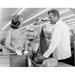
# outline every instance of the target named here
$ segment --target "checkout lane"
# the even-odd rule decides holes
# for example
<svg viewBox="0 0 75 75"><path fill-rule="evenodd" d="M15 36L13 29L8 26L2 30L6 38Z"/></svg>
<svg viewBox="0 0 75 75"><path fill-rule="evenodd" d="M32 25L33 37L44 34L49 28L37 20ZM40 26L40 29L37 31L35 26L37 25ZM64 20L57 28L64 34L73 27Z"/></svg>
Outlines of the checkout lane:
<svg viewBox="0 0 75 75"><path fill-rule="evenodd" d="M3 63L1 63L1 67L2 65L3 64L5 66L6 65L7 67L11 66L12 67L24 67L25 65L25 57L23 56L18 56L13 53L11 55L10 52L8 53L6 54L8 55L2 55L0 56L1 62L4 62L5 62L5 64ZM71 67L73 66L62 62L59 62L57 66L58 67ZM7 51L8 51L7 49L3 47L3 52L7 53L6 52ZM38 66L36 67L40 66L39 67L42 65L39 65L35 63L34 62L34 66ZM45 47L44 45L43 47ZM5 61L8 61L6 62ZM8 65L7 66L7 64L8 64Z"/></svg>
<svg viewBox="0 0 75 75"><path fill-rule="evenodd" d="M13 54L13 55L9 55L8 59L10 57L9 61L10 60L10 63L9 64L13 63L12 64L17 64L15 66L18 65L18 66L22 66L24 62L24 65L25 65L25 57L22 57L22 56L17 56ZM32 33L28 35L31 35ZM28 40L30 39L30 36ZM48 39L46 39L46 42ZM34 44L33 46L36 45L33 43ZM36 33L34 35L38 33ZM46 35L45 37L47 37ZM19 62L20 60L21 62ZM18 63L20 64L18 65ZM33 47L33 48L35 48ZM22 62L23 61L23 63ZM22 65L21 64L22 63ZM31 29L31 28L30 28ZM31 43L31 42L30 42ZM32 44L31 44L32 45ZM45 46L44 46L45 47ZM38 48L38 47L37 47Z"/></svg>

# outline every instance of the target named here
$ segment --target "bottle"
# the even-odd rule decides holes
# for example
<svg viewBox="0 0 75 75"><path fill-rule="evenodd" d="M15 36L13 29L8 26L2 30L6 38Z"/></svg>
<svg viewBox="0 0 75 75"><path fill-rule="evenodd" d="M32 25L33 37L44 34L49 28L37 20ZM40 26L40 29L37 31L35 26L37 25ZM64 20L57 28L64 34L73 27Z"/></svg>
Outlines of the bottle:
<svg viewBox="0 0 75 75"><path fill-rule="evenodd" d="M28 67L31 67L32 65L30 57L28 57Z"/></svg>

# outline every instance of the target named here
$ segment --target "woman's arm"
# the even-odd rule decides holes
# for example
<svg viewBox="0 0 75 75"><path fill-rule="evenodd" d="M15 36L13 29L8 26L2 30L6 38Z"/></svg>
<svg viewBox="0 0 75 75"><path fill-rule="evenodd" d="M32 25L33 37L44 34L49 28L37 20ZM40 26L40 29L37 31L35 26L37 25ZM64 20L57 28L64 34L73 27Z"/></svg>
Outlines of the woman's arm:
<svg viewBox="0 0 75 75"><path fill-rule="evenodd" d="M15 51L16 49L10 45L11 41L11 34L10 29L7 33L5 42L5 46L10 50Z"/></svg>

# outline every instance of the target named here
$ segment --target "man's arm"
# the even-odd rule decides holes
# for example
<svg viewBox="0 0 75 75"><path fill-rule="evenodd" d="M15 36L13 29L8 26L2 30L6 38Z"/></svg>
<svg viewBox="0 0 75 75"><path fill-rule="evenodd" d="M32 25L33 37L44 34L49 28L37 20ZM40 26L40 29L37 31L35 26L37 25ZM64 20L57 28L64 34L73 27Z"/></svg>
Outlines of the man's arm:
<svg viewBox="0 0 75 75"><path fill-rule="evenodd" d="M58 45L58 44L60 40L60 35L61 37L60 32L61 32L60 28L56 28L54 31L54 33L49 47L46 52L45 52L43 56L46 58L48 58L54 51Z"/></svg>

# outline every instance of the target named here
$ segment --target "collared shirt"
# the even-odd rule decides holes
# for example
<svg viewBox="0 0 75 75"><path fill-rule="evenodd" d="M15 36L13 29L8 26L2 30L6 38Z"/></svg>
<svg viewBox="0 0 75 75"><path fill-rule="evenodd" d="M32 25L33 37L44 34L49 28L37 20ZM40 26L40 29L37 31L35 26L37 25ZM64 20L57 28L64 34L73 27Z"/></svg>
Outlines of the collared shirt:
<svg viewBox="0 0 75 75"><path fill-rule="evenodd" d="M70 32L68 27L63 21L59 20L55 25L52 37L51 42L48 49L47 50L44 54L43 56L46 58L48 58L53 52L53 57L59 60L60 59L65 59L70 57L71 56L71 52L70 41Z"/></svg>

